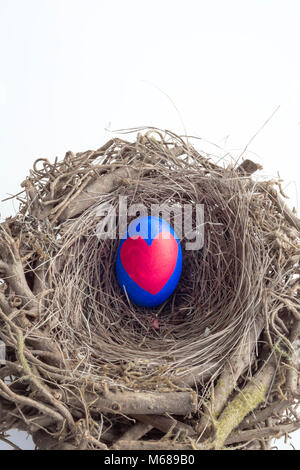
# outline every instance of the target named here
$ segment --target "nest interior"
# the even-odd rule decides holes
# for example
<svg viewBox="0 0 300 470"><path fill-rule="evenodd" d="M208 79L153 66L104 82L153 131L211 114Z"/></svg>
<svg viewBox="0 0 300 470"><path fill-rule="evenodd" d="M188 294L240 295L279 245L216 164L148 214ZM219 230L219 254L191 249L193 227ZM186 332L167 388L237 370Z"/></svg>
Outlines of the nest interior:
<svg viewBox="0 0 300 470"><path fill-rule="evenodd" d="M68 152L62 161L37 160L24 183L19 213L1 224L0 241L0 339L6 344L6 359L0 370L1 423L2 439L7 439L5 432L12 427L25 429L32 434L38 448L113 449L175 449L269 448L273 437L291 432L298 428L297 401L299 397L299 220L283 201L284 195L279 180L261 181L252 176L261 166L251 161L220 163L197 151L188 140L169 132L150 129L131 142L116 137L96 151L76 153ZM114 268L120 238L99 237L99 230L113 214L117 233L121 221L120 198L125 198L129 209L135 203L135 212L128 215L128 223L145 209L165 210L169 206L172 225L178 222L176 209L190 206L194 233L202 233L202 247L189 250L190 234L183 233L181 243L183 254L182 276L173 295L160 307L148 309L133 305L119 287ZM201 221L196 215L196 205L203 208Z"/></svg>

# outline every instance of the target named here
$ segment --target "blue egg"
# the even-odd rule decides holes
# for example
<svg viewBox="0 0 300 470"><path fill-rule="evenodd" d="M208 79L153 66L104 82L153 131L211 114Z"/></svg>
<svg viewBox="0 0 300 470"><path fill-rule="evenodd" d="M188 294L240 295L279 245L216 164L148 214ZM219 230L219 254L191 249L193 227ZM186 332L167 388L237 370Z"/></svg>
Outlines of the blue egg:
<svg viewBox="0 0 300 470"><path fill-rule="evenodd" d="M182 253L180 241L173 228L164 219L154 216L147 216L138 218L131 222L119 245L116 263L116 268L117 278L122 290L126 292L130 300L136 304L145 307L154 307L159 305L169 298L174 291L180 279L182 268Z"/></svg>

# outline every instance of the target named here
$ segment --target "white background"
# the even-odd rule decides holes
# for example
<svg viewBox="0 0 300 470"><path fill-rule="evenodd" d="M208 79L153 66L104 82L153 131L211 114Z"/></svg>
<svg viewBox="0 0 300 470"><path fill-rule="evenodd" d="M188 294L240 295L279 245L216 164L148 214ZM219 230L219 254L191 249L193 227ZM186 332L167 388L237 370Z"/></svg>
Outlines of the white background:
<svg viewBox="0 0 300 470"><path fill-rule="evenodd" d="M110 136L108 130L148 125L171 129L176 132L194 134L204 139L199 143L207 149L207 141L215 143L235 155L239 154L276 108L280 106L269 122L250 144L247 155L262 164L266 175L276 175L277 169L285 182L284 187L290 197L289 205L297 207L297 190L299 186L300 128L300 66L299 57L300 35L300 0L153 0L149 1L115 0L0 0L0 198L20 191L19 184L25 177L35 158L44 157L53 160L55 156L62 157L67 150L80 151L100 147ZM16 208L10 202L1 204L1 218L13 213ZM294 447L300 449L300 432L293 436ZM29 442L22 440L21 446L28 448Z"/></svg>

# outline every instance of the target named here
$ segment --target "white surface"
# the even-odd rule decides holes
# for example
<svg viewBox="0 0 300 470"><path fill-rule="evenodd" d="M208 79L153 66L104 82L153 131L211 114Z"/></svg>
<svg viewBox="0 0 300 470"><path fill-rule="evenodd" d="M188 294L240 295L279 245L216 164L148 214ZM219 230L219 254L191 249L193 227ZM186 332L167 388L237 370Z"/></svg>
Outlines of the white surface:
<svg viewBox="0 0 300 470"><path fill-rule="evenodd" d="M6 438L9 440L19 447L20 449L25 450L33 450L35 446L30 435L29 436L26 432L15 430L17 429L14 429L8 432L9 436ZM14 450L12 446L11 445L0 440L0 450Z"/></svg>
<svg viewBox="0 0 300 470"><path fill-rule="evenodd" d="M299 41L300 2L296 0L185 0L144 1L58 0L0 0L0 198L19 191L19 184L25 177L35 158L45 157L51 160L57 155L61 158L67 149L78 151L100 147L108 137L107 127L114 129L146 125L152 125L202 137L238 154L279 104L279 110L251 144L248 150L257 154L253 159L263 164L266 174L275 175L278 169L285 182L284 186L290 197L290 206L297 206L297 187L299 183L300 78ZM1 217L14 212L12 203L1 203ZM294 446L300 450L300 432L293 435Z"/></svg>

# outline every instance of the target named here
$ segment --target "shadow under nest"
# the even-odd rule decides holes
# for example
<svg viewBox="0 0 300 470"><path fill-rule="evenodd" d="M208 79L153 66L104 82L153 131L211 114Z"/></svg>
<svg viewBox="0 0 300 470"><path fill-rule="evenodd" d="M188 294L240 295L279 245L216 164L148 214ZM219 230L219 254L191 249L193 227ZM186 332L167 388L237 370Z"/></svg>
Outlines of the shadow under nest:
<svg viewBox="0 0 300 470"><path fill-rule="evenodd" d="M251 176L261 166L250 161L217 164L210 158L201 154L185 139L170 132L150 129L138 134L134 143L116 137L96 151L76 153L68 152L62 161L38 159L24 183L19 213L0 224L0 339L6 344L6 359L0 370L0 433L15 427L31 432L38 448L56 449L218 449L223 448L269 449L273 438L291 432L300 427L297 410L299 395L299 296L300 220L283 202L280 181L259 181ZM201 248L190 249L190 233L182 237L183 273L174 294L160 307L146 309L132 304L119 287L115 272L116 255L120 239L100 237L97 231L109 215L114 214L118 231L120 198L126 196L127 205L139 204L148 209L155 204L161 208L192 207L193 234L203 233ZM196 216L196 205L203 208L203 220ZM173 223L178 212L170 212ZM128 217L128 222L136 217L137 213Z"/></svg>

